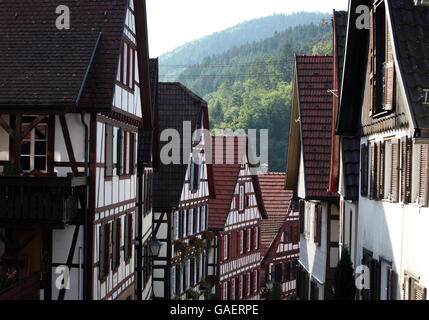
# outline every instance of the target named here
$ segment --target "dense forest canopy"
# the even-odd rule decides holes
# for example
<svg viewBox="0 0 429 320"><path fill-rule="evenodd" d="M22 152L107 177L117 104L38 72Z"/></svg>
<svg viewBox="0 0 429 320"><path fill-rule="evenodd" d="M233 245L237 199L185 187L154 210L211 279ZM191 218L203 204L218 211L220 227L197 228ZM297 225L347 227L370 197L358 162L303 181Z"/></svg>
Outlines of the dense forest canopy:
<svg viewBox="0 0 429 320"><path fill-rule="evenodd" d="M262 40L232 48L222 53L207 56L198 64L187 67L178 75L178 80L197 94L203 97L209 104L210 122L211 128L224 129L269 129L269 168L271 172L285 171L285 166L289 129L291 98L291 83L293 75L295 54L332 54L332 48L331 23L313 23L288 28L281 32L277 32L272 36Z"/></svg>

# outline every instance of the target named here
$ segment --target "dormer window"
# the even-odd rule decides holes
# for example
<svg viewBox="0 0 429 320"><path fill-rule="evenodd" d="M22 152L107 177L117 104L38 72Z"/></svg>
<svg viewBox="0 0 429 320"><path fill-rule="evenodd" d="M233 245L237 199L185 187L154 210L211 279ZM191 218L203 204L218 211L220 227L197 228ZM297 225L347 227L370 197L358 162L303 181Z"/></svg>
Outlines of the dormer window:
<svg viewBox="0 0 429 320"><path fill-rule="evenodd" d="M388 113L394 109L394 65L391 44L390 46L388 27L386 17L386 10L384 1L378 1L375 5L371 13L370 48L370 116L381 116Z"/></svg>

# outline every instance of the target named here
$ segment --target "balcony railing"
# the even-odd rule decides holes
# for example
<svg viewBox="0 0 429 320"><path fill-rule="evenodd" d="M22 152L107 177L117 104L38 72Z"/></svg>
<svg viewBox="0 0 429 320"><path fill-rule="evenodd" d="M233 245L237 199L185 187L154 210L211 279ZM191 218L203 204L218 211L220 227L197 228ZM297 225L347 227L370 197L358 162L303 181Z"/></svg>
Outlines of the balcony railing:
<svg viewBox="0 0 429 320"><path fill-rule="evenodd" d="M79 204L78 193L83 190L87 183L86 177L30 177L18 176L16 177L0 177L0 227L15 226L19 226L23 227L27 225L30 227L36 224L45 228L64 228L64 226L75 221L78 214Z"/></svg>

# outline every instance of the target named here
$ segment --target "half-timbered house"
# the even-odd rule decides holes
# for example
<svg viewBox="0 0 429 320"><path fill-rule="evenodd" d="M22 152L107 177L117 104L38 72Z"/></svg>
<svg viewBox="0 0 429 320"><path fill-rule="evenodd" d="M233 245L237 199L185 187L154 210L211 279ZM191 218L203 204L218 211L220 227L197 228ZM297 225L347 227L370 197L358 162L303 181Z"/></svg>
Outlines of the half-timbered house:
<svg viewBox="0 0 429 320"><path fill-rule="evenodd" d="M299 256L299 219L298 202L294 195L294 191L288 191L284 189L285 173L269 173L258 175L258 179L261 190L263 204L269 218L262 220L260 228L261 244L260 242L262 259L261 266L261 287L269 291L275 283L280 284L282 291L282 298L287 300L294 299L296 295L296 277L297 263Z"/></svg>
<svg viewBox="0 0 429 320"><path fill-rule="evenodd" d="M4 243L0 253L2 274L15 272L20 285L25 287L28 279L36 279L34 297L42 299L132 299L142 296L143 288L136 285L135 256L135 242L150 233L151 215L139 219L145 192L136 183L144 180L143 166L137 167L137 149L140 128L150 132L153 128L151 104L145 0L119 1L66 1L38 0L27 2L6 0L2 2L0 16L0 152L0 242ZM142 223L141 233L135 232L138 220ZM152 150L141 150L148 154Z"/></svg>
<svg viewBox="0 0 429 320"><path fill-rule="evenodd" d="M215 277L214 285L217 298L223 300L260 300L260 293L259 274L261 254L260 249L260 224L262 219L267 217L261 199L261 195L257 177L251 173L248 154L247 137L212 137L212 157L215 184L216 188L216 198L209 201L208 228L216 234L215 244L210 253L210 275Z"/></svg>
<svg viewBox="0 0 429 320"><path fill-rule="evenodd" d="M429 224L428 193L428 154L429 132L428 112L429 72L429 39L426 32L429 21L429 8L411 0L357 1L350 1L344 72L337 130L338 134L358 137L360 141L361 164L358 227L357 225L356 261L368 268L364 269L366 276L358 296L365 300L394 300L398 299L427 300L426 291L429 285L429 258L425 253L429 235L427 229ZM355 28L361 16L355 13L359 5L366 5L370 10L368 28Z"/></svg>
<svg viewBox="0 0 429 320"><path fill-rule="evenodd" d="M161 153L161 161L160 166L154 177L154 194L153 198L154 216L154 232L158 240L165 244L161 249L159 257L154 260L154 299L202 299L204 292L200 289L200 285L207 275L207 259L204 235L208 226L208 201L214 194L211 166L206 164L204 149L207 140L210 139L208 117L207 103L179 83L159 83L159 121Z"/></svg>
<svg viewBox="0 0 429 320"><path fill-rule="evenodd" d="M333 56L307 56L297 55L296 60L295 74L293 85L293 98L287 164L286 189L296 191L299 198L300 228L301 239L298 272L298 295L300 299L307 299L322 300L331 298L334 269L338 263L339 199L337 192L328 192L330 170L333 98Z"/></svg>

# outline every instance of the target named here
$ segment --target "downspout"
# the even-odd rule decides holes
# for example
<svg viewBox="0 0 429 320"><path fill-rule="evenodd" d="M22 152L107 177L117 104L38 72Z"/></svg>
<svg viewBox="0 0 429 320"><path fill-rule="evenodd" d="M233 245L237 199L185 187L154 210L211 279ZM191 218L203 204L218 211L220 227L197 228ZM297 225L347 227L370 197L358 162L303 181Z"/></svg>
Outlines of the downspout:
<svg viewBox="0 0 429 320"><path fill-rule="evenodd" d="M85 130L84 137L84 158L85 176L89 175L88 174L88 153L89 141L88 137L89 133L89 128L85 121L84 116L86 115L83 113L81 113L81 121L83 125Z"/></svg>
<svg viewBox="0 0 429 320"><path fill-rule="evenodd" d="M88 201L89 191L87 186L85 192L85 197L84 220L84 243L83 248L79 248L79 289L78 293L80 297L80 290L82 289L84 299L89 299L89 292L86 291L87 287L89 274L88 265L88 261L86 261L88 248L87 247L89 235L87 230L89 229L86 225L89 220ZM88 155L89 151L88 150L90 141L89 140L89 128L85 120L85 115L82 111L81 116L81 121L85 131L84 136L84 166L85 176L88 177L88 161L89 163ZM83 263L83 279L82 288L80 288L81 277L80 275L82 268ZM83 252L83 260L80 259Z"/></svg>

